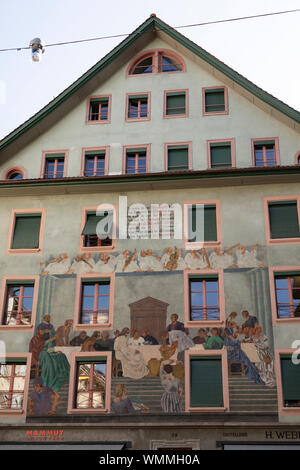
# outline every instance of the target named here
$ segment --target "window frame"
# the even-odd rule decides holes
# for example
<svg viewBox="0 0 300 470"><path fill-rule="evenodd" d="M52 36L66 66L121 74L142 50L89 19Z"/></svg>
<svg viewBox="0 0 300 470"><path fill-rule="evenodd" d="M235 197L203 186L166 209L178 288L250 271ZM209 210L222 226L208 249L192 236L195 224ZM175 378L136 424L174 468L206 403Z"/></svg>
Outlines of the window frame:
<svg viewBox="0 0 300 470"><path fill-rule="evenodd" d="M112 246L107 246L85 247L84 244L84 235L81 235L86 223L87 216L89 212L96 212L99 206L83 206L81 213L81 220L80 231L79 252L82 253L93 252L97 253L104 252L112 252L116 250L117 236L116 238L117 216L117 206L109 204L101 204L101 210L107 211L113 211L113 215Z"/></svg>
<svg viewBox="0 0 300 470"><path fill-rule="evenodd" d="M164 120L165 119L180 118L188 117L189 115L189 89L176 89L174 90L165 90L164 93L163 115ZM168 94L180 95L185 94L185 113L177 114L167 114L167 102Z"/></svg>
<svg viewBox="0 0 300 470"><path fill-rule="evenodd" d="M5 180L10 180L9 175L13 173L13 172L22 174L23 178L21 179L27 179L27 174L26 170L23 166L17 165L13 166L11 166L4 170L2 174L2 179ZM13 182L18 180L11 180Z"/></svg>
<svg viewBox="0 0 300 470"><path fill-rule="evenodd" d="M289 348L275 348L274 352L275 370L276 379L277 387L278 411L279 416L286 416L295 415L300 416L300 407L284 407L283 394L282 372L281 367L281 355L292 354L297 351L297 349Z"/></svg>
<svg viewBox="0 0 300 470"><path fill-rule="evenodd" d="M211 144L215 144L213 143L219 144L223 143L226 144L230 144L231 152L231 167L221 167L220 169L226 168L235 168L236 166L236 153L235 138L230 138L226 139L221 139L207 140L207 169L220 170L216 167L212 167L211 164Z"/></svg>
<svg viewBox="0 0 300 470"><path fill-rule="evenodd" d="M145 51L137 55L130 63L127 68L126 73L126 77L134 77L161 74L159 73L168 74L181 73L186 72L186 65L184 59L180 55L173 51L168 49L162 49L153 49ZM163 72L160 69L160 57L166 56L176 61L181 66L182 70ZM152 72L148 74L149 73L143 74L134 74L132 73L135 68L140 61L148 58L149 57L153 57L152 64Z"/></svg>
<svg viewBox="0 0 300 470"><path fill-rule="evenodd" d="M2 279L0 298L0 331L7 331L5 330L14 331L33 331L35 324L37 304L38 298L39 282L39 278L38 274L33 276L3 276ZM15 281L16 283L21 285L23 281L31 281L34 285L31 316L31 325L9 325L3 324L4 317L5 313L6 302L8 289L8 281Z"/></svg>
<svg viewBox="0 0 300 470"><path fill-rule="evenodd" d="M46 209L42 208L34 208L32 209L12 209L8 234L8 238L7 245L6 254L10 255L25 254L42 254L44 236ZM19 249L15 249L11 248L13 241L14 232L16 219L17 216L24 214L40 214L41 216L40 228L39 239L39 248Z"/></svg>
<svg viewBox="0 0 300 470"><path fill-rule="evenodd" d="M51 179L49 178L44 176L45 174L47 159L49 155L52 159L51 155L64 154L64 167L63 176L59 178L50 178L53 179L61 179L66 177L67 176L67 172L68 160L69 150L67 149L64 149L60 150L55 150L43 151L42 154L42 158L40 174L40 178L43 179Z"/></svg>
<svg viewBox="0 0 300 470"><path fill-rule="evenodd" d="M202 90L202 114L203 116L222 115L228 115L229 113L228 100L228 88L225 86L211 86L209 87L203 87ZM206 94L204 93L208 90L217 90L219 89L223 89L224 91L224 103L225 107L224 111L217 111L207 112L205 109L206 105L205 98Z"/></svg>
<svg viewBox="0 0 300 470"><path fill-rule="evenodd" d="M125 117L125 121L127 122L131 122L148 121L151 119L151 92L131 92L126 94ZM130 118L128 115L129 111L129 104L130 98L135 96L137 95L143 96L148 99L147 100L147 116L145 117Z"/></svg>
<svg viewBox="0 0 300 470"><path fill-rule="evenodd" d="M164 171L169 172L176 171L180 172L181 171L185 171L192 170L192 162L193 158L192 151L192 141L188 141L184 142L172 142L164 143ZM169 170L168 167L168 153L169 147L180 147L178 146L187 147L188 151L188 168L185 170Z"/></svg>
<svg viewBox="0 0 300 470"><path fill-rule="evenodd" d="M228 366L227 353L226 349L218 350L200 350L196 348L191 348L185 351L185 411L190 413L197 412L227 412L230 410L229 405L229 396L228 373ZM222 368L222 378L223 400L223 407L192 407L190 402L191 388L191 374L190 372L191 356L220 356L221 360Z"/></svg>
<svg viewBox="0 0 300 470"><path fill-rule="evenodd" d="M296 266L275 266L269 267L269 281L270 289L271 305L273 325L278 325L284 323L291 323L291 324L300 322L300 317L279 318L277 315L276 287L275 284L275 275L281 272L291 272L299 271L300 276L300 265Z"/></svg>
<svg viewBox="0 0 300 470"><path fill-rule="evenodd" d="M22 410L11 410L13 409L5 410L0 410L0 417L21 417L26 416L27 410L29 390L29 384L31 367L31 363L32 353L8 353L4 354L0 353L0 358L19 359L24 359L24 364L26 364L26 370L24 386L23 403Z"/></svg>
<svg viewBox="0 0 300 470"><path fill-rule="evenodd" d="M80 174L81 176L86 178L95 177L99 177L103 176L108 175L109 165L109 161L110 147L108 146L104 146L100 147L86 147L82 148L81 163L81 169ZM100 152L104 152L105 154L104 175L96 175L86 176L85 173L85 165L86 157L85 153L88 152L96 152L94 153Z"/></svg>
<svg viewBox="0 0 300 470"><path fill-rule="evenodd" d="M264 211L265 225L266 239L267 245L286 244L300 244L300 237L296 238L279 238L275 239L271 238L270 222L269 213L269 202L281 202L295 200L297 201L297 205L298 221L300 224L300 195L286 195L288 196L266 197L264 199Z"/></svg>
<svg viewBox="0 0 300 470"><path fill-rule="evenodd" d="M184 213L184 247L186 250L190 250L203 248L210 247L221 247L222 243L222 236L221 213L221 205L219 199L215 199L213 200L189 200L183 201ZM188 216L188 212L189 206L198 204L203 205L216 205L216 215L217 237L217 241L191 242L188 241L188 225L189 221Z"/></svg>
<svg viewBox="0 0 300 470"><path fill-rule="evenodd" d="M275 157L275 161L276 161L275 165L280 165L279 141L279 137L268 137L266 138L252 138L251 141L251 151L252 165L253 167L257 167L257 165L255 165L255 144L261 145L260 144L260 142L271 141L269 142L274 142ZM263 168L267 167L266 165L262 165Z"/></svg>
<svg viewBox="0 0 300 470"><path fill-rule="evenodd" d="M127 166L127 150L132 151L136 150L145 149L146 153L146 173L150 173L150 154L151 144L142 144L140 145L127 145L123 146L122 165L122 174L124 175L128 175L129 173L126 172ZM130 174L131 176L138 174L139 173Z"/></svg>
<svg viewBox="0 0 300 470"><path fill-rule="evenodd" d="M68 397L68 401L67 414L106 414L110 412L111 394L111 386L112 364L112 351L106 351L100 352L96 351L94 352L76 352L72 354L71 359L70 376ZM99 356L99 360L104 357L106 358L106 380L105 403L105 407L102 409L92 408L74 408L73 405L75 397L76 392L77 362L79 362L78 359L86 359L88 363L89 358L91 359Z"/></svg>
<svg viewBox="0 0 300 470"><path fill-rule="evenodd" d="M111 121L111 107L112 95L110 94L102 94L100 95L93 95L88 97L86 107L86 111L85 124L89 125L98 124L109 124ZM89 120L89 115L90 101L94 99L101 99L103 98L107 98L108 100L108 119L106 120Z"/></svg>
<svg viewBox="0 0 300 470"><path fill-rule="evenodd" d="M114 304L115 280L115 273L106 273L102 274L96 273L88 273L86 274L78 274L76 278L75 306L74 319L74 324L73 329L77 331L82 330L113 330ZM82 286L84 283L84 281L95 280L96 278L100 283L102 279L109 279L110 281L109 308L108 323L104 324L88 324L80 323L81 310L82 292Z"/></svg>
<svg viewBox="0 0 300 470"><path fill-rule="evenodd" d="M219 327L225 324L226 317L225 312L225 305L224 282L224 271L220 269L218 270L207 269L199 270L193 270L185 269L183 275L184 273L184 326L187 328L198 328L211 326L212 327ZM197 276L205 278L205 276L209 276L211 275L216 275L218 278L219 309L220 314L218 320L197 320L195 321L190 319L190 285L189 281L192 276Z"/></svg>

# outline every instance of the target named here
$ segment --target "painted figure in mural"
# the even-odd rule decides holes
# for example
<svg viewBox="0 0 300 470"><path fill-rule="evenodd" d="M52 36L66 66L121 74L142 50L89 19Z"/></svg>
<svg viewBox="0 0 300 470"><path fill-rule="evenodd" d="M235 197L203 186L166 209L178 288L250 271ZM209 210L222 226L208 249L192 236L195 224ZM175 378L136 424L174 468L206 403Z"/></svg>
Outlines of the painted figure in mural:
<svg viewBox="0 0 300 470"><path fill-rule="evenodd" d="M177 349L178 343L179 342L175 341L171 344L168 343L170 343L169 338L169 333L170 332L166 331L162 334L162 345L159 350L162 358L162 360L167 360L171 358Z"/></svg>
<svg viewBox="0 0 300 470"><path fill-rule="evenodd" d="M70 370L70 366L65 354L59 351L57 352L53 350L55 343L56 335L55 337L55 332L51 332L49 339L45 341L44 347L39 356L39 360L41 372L41 376L44 386L52 389L53 391L58 392L64 383L68 382Z"/></svg>
<svg viewBox="0 0 300 470"><path fill-rule="evenodd" d="M253 343L253 336L254 328L250 328L250 326L246 324L240 329L240 333L244 335L242 342L245 343Z"/></svg>
<svg viewBox="0 0 300 470"><path fill-rule="evenodd" d="M137 259L136 254L137 250L135 249L132 254L130 254L130 250L124 250L122 254L118 255L116 258L116 271L119 272L136 272L140 270L140 268L137 262Z"/></svg>
<svg viewBox="0 0 300 470"><path fill-rule="evenodd" d="M73 324L73 319L69 319L65 321L65 324L57 328L56 334L55 345L58 346L69 346L69 336L71 328Z"/></svg>
<svg viewBox="0 0 300 470"><path fill-rule="evenodd" d="M134 330L132 333L132 335L128 340L127 344L129 345L127 346L141 346L145 344L145 341L143 337L141 336L140 335L138 330Z"/></svg>
<svg viewBox="0 0 300 470"><path fill-rule="evenodd" d="M94 345L94 349L97 351L113 351L114 353L114 339L112 338L110 338L110 333L107 331L103 331L100 335L100 337L95 341Z"/></svg>
<svg viewBox="0 0 300 470"><path fill-rule="evenodd" d="M257 317L253 316L250 316L249 312L246 310L245 310L241 312L242 316L245 320L246 321L242 324L242 328L245 326L249 326L250 328L254 328L258 323Z"/></svg>
<svg viewBox="0 0 300 470"><path fill-rule="evenodd" d="M210 254L209 259L209 263L211 268L216 270L218 269L222 269L235 268L238 266L234 263L233 250L231 249L225 250L223 253L219 247L215 247L212 253Z"/></svg>
<svg viewBox="0 0 300 470"><path fill-rule="evenodd" d="M106 253L101 253L99 259L95 264L94 268L94 272L105 273L110 273L114 271L116 265L117 259L115 256L109 255Z"/></svg>
<svg viewBox="0 0 300 470"><path fill-rule="evenodd" d="M164 389L164 392L161 399L161 405L164 412L169 413L178 413L182 411L182 403L181 399L183 388L181 382L174 374L173 366L170 364L171 360L162 361L160 368L160 374L161 384Z"/></svg>
<svg viewBox="0 0 300 470"><path fill-rule="evenodd" d="M121 361L122 367L123 377L129 377L135 379L139 379L149 374L149 370L144 361L143 356L140 350L135 346L129 346L128 344L129 328L124 328L119 335L115 340L114 346L116 357L116 359Z"/></svg>
<svg viewBox="0 0 300 470"><path fill-rule="evenodd" d="M173 342L177 342L177 359L183 363L184 363L184 351L194 346L193 340L184 332L186 331L174 330L173 330L169 332L169 340L171 345Z"/></svg>
<svg viewBox="0 0 300 470"><path fill-rule="evenodd" d="M170 318L171 322L168 326L167 329L169 332L174 330L178 330L185 331L185 328L183 323L177 320L179 319L178 314L174 313L175 314L171 314Z"/></svg>
<svg viewBox="0 0 300 470"><path fill-rule="evenodd" d="M149 408L141 403L139 403L138 410L134 408L132 401L126 394L126 384L117 384L115 388L114 397L111 403L111 407L114 412L118 414L137 414L141 412L144 413L149 411Z"/></svg>
<svg viewBox="0 0 300 470"><path fill-rule="evenodd" d="M174 248L174 252L173 254L173 249L170 247L166 248L165 253L162 257L161 260L162 269L170 271L177 270L183 270L186 268L186 264L182 256L182 251L180 250L175 246Z"/></svg>
<svg viewBox="0 0 300 470"><path fill-rule="evenodd" d="M151 249L146 249L148 250L141 250L139 254L138 255L138 259L139 267L140 271L161 271L162 269L161 261L161 257L153 255L153 253Z"/></svg>
<svg viewBox="0 0 300 470"><path fill-rule="evenodd" d="M206 250L207 249L203 248L199 250L192 250L187 253L184 260L187 268L194 270L198 269L202 269L209 268L209 261Z"/></svg>
<svg viewBox="0 0 300 470"><path fill-rule="evenodd" d="M92 257L90 253L85 253L76 256L67 274L85 274L91 272L93 272L95 264L95 262Z"/></svg>
<svg viewBox="0 0 300 470"><path fill-rule="evenodd" d="M193 338L194 345L195 344L205 344L208 331L208 329L206 329L200 328L198 331L198 335Z"/></svg>
<svg viewBox="0 0 300 470"><path fill-rule="evenodd" d="M236 252L237 258L237 262L238 266L242 268L245 267L264 267L264 264L260 263L260 262L257 258L257 246L259 245L255 245L250 247L250 251L245 248L247 247L240 245L239 246Z"/></svg>
<svg viewBox="0 0 300 470"><path fill-rule="evenodd" d="M69 271L71 264L71 262L66 253L62 254L56 258L52 259L47 262L44 271L40 274L43 275L58 275L67 273Z"/></svg>
<svg viewBox="0 0 300 470"><path fill-rule="evenodd" d="M60 398L59 394L50 388L43 385L43 381L41 377L37 377L34 381L34 389L31 393L29 397L29 415L42 415L46 414L48 415L55 414L57 408L59 403Z"/></svg>
<svg viewBox="0 0 300 470"><path fill-rule="evenodd" d="M42 330L43 332L43 338L44 340L48 340L50 338L50 334L53 334L55 330L54 331L54 326L50 323L51 319L50 315L46 314L48 315L44 315L43 320L37 327L37 330Z"/></svg>
<svg viewBox="0 0 300 470"><path fill-rule="evenodd" d="M34 336L31 339L29 345L29 350L32 354L31 367L38 373L39 360L39 356L44 347L45 342L44 337L43 338L44 333L42 329L37 329Z"/></svg>
<svg viewBox="0 0 300 470"><path fill-rule="evenodd" d="M225 330L225 337L224 344L227 350L228 360L238 361L244 364L245 375L251 380L260 385L266 385L261 378L257 369L253 363L250 360L243 350L241 349L241 345L239 340L235 336L232 327L226 327Z"/></svg>
<svg viewBox="0 0 300 470"><path fill-rule="evenodd" d="M157 345L159 344L157 340L151 335L149 330L148 329L144 329L142 335L142 336L144 339L144 344L147 345Z"/></svg>
<svg viewBox="0 0 300 470"><path fill-rule="evenodd" d="M224 344L224 343L223 339L219 336L219 329L217 328L212 328L211 331L211 336L207 336L206 339L205 344L203 344L204 349L222 349Z"/></svg>
<svg viewBox="0 0 300 470"><path fill-rule="evenodd" d="M79 335L74 337L70 342L70 345L73 346L80 346L84 343L89 339L89 336L88 336L86 331L81 331Z"/></svg>
<svg viewBox="0 0 300 470"><path fill-rule="evenodd" d="M100 332L96 331L95 331L88 340L85 341L81 346L81 352L86 352L95 351L94 347L95 343L100 337Z"/></svg>
<svg viewBox="0 0 300 470"><path fill-rule="evenodd" d="M254 330L253 339L254 344L258 354L260 361L257 365L258 370L261 377L267 386L272 387L276 387L276 379L275 375L274 366L273 356L269 345L267 336L263 335L262 328L260 325L257 325Z"/></svg>

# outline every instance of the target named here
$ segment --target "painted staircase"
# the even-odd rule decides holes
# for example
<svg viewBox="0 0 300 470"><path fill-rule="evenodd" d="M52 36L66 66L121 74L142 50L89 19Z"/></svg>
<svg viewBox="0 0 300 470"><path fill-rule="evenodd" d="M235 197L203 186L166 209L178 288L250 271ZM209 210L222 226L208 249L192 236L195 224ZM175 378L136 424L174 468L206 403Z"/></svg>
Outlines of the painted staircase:
<svg viewBox="0 0 300 470"><path fill-rule="evenodd" d="M232 412L242 412L253 413L263 412L278 413L277 402L277 391L276 387L268 387L263 385L259 385L244 376L231 376L229 379L229 388L230 410Z"/></svg>

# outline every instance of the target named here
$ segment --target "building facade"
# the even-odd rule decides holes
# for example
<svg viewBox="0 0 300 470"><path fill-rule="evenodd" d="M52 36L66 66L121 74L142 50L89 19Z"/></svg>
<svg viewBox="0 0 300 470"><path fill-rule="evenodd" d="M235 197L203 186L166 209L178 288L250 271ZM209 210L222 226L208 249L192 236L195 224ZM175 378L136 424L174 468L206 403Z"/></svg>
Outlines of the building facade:
<svg viewBox="0 0 300 470"><path fill-rule="evenodd" d="M156 449L160 448L221 449L233 445L300 444L300 369L296 347L300 346L300 169L299 113L262 90L152 15L131 35L53 101L0 142L1 246L0 338L1 346L0 401L0 447L39 444L95 445L102 448Z"/></svg>

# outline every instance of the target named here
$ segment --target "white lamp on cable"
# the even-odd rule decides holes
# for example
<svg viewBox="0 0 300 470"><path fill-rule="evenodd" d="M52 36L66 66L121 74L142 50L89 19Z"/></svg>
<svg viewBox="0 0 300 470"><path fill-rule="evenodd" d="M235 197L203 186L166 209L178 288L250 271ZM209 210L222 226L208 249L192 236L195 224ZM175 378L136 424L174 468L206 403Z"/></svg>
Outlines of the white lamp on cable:
<svg viewBox="0 0 300 470"><path fill-rule="evenodd" d="M29 46L31 49L32 56L32 60L33 62L37 62L41 61L42 57L42 55L45 51L45 43L39 38L35 38L31 40Z"/></svg>

